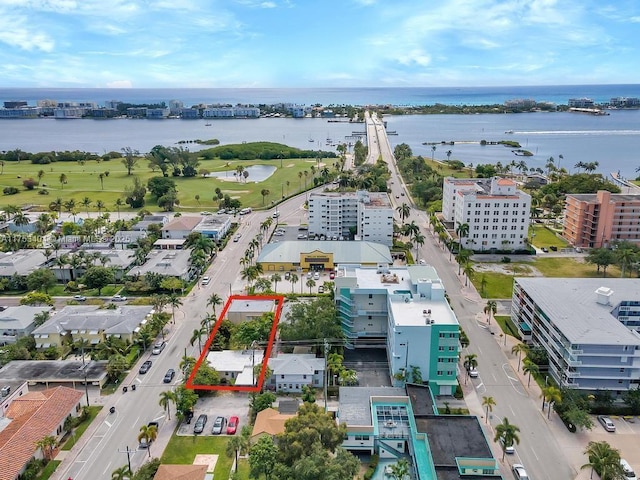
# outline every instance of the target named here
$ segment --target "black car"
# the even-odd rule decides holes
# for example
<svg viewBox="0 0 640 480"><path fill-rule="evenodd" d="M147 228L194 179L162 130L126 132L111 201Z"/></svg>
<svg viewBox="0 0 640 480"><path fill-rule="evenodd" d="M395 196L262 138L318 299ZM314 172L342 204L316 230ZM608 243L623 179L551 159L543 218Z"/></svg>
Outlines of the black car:
<svg viewBox="0 0 640 480"><path fill-rule="evenodd" d="M150 369L152 365L152 361L150 360L146 360L141 366L139 370L139 374L146 374Z"/></svg>
<svg viewBox="0 0 640 480"><path fill-rule="evenodd" d="M202 433L207 422L208 418L206 414L201 414L198 418L195 424L194 429L194 433L197 434Z"/></svg>
<svg viewBox="0 0 640 480"><path fill-rule="evenodd" d="M170 383L173 379L175 375L175 370L173 369L169 369L166 373L163 380L164 383Z"/></svg>
<svg viewBox="0 0 640 480"><path fill-rule="evenodd" d="M212 428L212 434L217 435L221 434L223 431L224 427L226 424L226 418L219 415L216 419Z"/></svg>

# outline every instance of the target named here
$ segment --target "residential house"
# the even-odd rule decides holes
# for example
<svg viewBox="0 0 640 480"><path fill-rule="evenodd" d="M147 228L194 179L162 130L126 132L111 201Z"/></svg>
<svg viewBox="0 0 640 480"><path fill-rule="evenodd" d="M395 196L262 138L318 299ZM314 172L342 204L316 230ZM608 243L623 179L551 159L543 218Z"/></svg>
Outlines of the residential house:
<svg viewBox="0 0 640 480"><path fill-rule="evenodd" d="M66 386L71 388L84 390L85 380L87 385L92 385L100 388L104 386L108 378L107 370L108 360L97 361L91 360L87 352L84 360L13 360L0 368L0 386L11 386L11 390L20 386L23 381L30 385L44 385L47 389L56 386Z"/></svg>
<svg viewBox="0 0 640 480"><path fill-rule="evenodd" d="M511 318L525 342L544 348L549 358L549 374L559 386L593 393L597 391L608 391L617 397L626 391L640 388L640 280L623 278L515 278L511 311Z"/></svg>
<svg viewBox="0 0 640 480"><path fill-rule="evenodd" d="M135 249L138 245L139 240L147 237L147 230L130 230L128 231L118 231L115 235L113 241L114 248L118 250Z"/></svg>
<svg viewBox="0 0 640 480"><path fill-rule="evenodd" d="M153 247L154 249L163 250L182 250L186 242L186 239L166 239L160 238L154 242Z"/></svg>
<svg viewBox="0 0 640 480"><path fill-rule="evenodd" d="M262 363L265 351L258 349L252 350L234 350L212 351L207 354L207 363L218 372L221 379L225 379L226 383L232 383L235 385L255 385L259 378L254 372L255 366Z"/></svg>
<svg viewBox="0 0 640 480"><path fill-rule="evenodd" d="M43 250L23 249L14 252L0 253L0 278L5 278L10 279L13 275L22 276L26 276L34 271L44 267L47 260Z"/></svg>
<svg viewBox="0 0 640 480"><path fill-rule="evenodd" d="M199 216L191 216L185 215L172 219L162 227L162 239L182 239L187 238L189 234L191 234L203 218Z"/></svg>
<svg viewBox="0 0 640 480"><path fill-rule="evenodd" d="M144 215L141 220L131 227L132 230L137 231L148 231L150 225L157 225L161 227L165 225L169 221L169 217L165 215Z"/></svg>
<svg viewBox="0 0 640 480"><path fill-rule="evenodd" d="M274 312L276 305L274 300L242 299L233 299L226 312L226 319L236 324L261 318L264 313Z"/></svg>
<svg viewBox="0 0 640 480"><path fill-rule="evenodd" d="M267 386L279 392L302 392L303 386L308 385L314 388L323 388L325 376L325 362L324 358L317 358L312 354L280 354L268 360L268 366L272 369L272 374Z"/></svg>
<svg viewBox="0 0 640 480"><path fill-rule="evenodd" d="M268 408L259 412L258 412L252 431L251 438L250 440L252 444L257 442L260 437L267 435L272 437L285 432L285 425L286 421L298 415L294 413L281 413L277 410L273 408Z"/></svg>
<svg viewBox="0 0 640 480"><path fill-rule="evenodd" d="M6 412L6 418L10 420L4 429L0 430L0 480L16 480L24 470L28 462L33 458L42 458L42 451L36 447L37 442L48 436L53 436L60 439L65 432L64 423L68 417L77 416L81 409L80 402L84 394L80 391L65 387L59 387L37 392L30 392L17 399L13 400Z"/></svg>
<svg viewBox="0 0 640 480"><path fill-rule="evenodd" d="M190 262L191 249L175 250L154 250L148 254L147 259L143 265L133 267L127 272L127 276L133 277L152 272L168 277L173 277L181 279L185 281L190 281L196 273L191 267Z"/></svg>
<svg viewBox="0 0 640 480"><path fill-rule="evenodd" d="M96 345L110 336L114 336L132 342L135 334L150 318L152 309L148 306L119 306L114 309L101 308L95 305L66 306L58 313L32 332L37 348L47 348L51 346L61 346L63 338L69 338L73 342L83 339L88 341L90 345Z"/></svg>
<svg viewBox="0 0 640 480"><path fill-rule="evenodd" d="M19 338L31 334L35 327L35 323L34 319L35 315L45 312L51 312L52 308L48 306L40 307L23 305L19 306L11 306L0 311L0 344L13 343Z"/></svg>
<svg viewBox="0 0 640 480"><path fill-rule="evenodd" d="M0 378L0 424L2 424L2 420L6 415L6 413L12 401L24 395L29 392L28 382L24 380L7 380ZM2 372L1 368L0 372Z"/></svg>
<svg viewBox="0 0 640 480"><path fill-rule="evenodd" d="M498 177L486 178L458 179L447 176L443 184L443 201L442 212L444 221L450 224L449 230L455 232L460 225L469 225L468 233L459 239L463 248L476 251L495 250L521 250L527 248L530 217L531 196L523 191L518 190L516 182L510 179Z"/></svg>

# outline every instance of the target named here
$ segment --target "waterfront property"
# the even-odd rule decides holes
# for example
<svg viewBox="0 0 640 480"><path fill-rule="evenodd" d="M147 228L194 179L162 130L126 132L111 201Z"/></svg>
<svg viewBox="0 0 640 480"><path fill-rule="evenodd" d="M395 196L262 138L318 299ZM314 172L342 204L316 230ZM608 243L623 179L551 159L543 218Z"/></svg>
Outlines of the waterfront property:
<svg viewBox="0 0 640 480"><path fill-rule="evenodd" d="M617 395L640 386L640 286L640 279L629 279L515 278L511 312L512 320L525 342L544 348L549 358L549 375L562 387L578 389L590 392L605 390Z"/></svg>
<svg viewBox="0 0 640 480"><path fill-rule="evenodd" d="M459 350L459 324L444 295L444 287L434 268L428 265L413 265L402 268L390 268L386 267L366 268L348 266L340 267L335 280L335 299L348 348L376 347L381 348L386 347L391 377L396 385L401 385L405 380L417 383L428 382L436 395L452 395L457 384L457 365Z"/></svg>
<svg viewBox="0 0 640 480"><path fill-rule="evenodd" d="M352 229L356 239L380 243L390 247L393 243L393 220L394 210L387 193L359 191L355 192L330 192L310 193L309 198L309 236L323 236L328 239L352 238Z"/></svg>
<svg viewBox="0 0 640 480"><path fill-rule="evenodd" d="M601 190L594 194L568 194L566 198L563 228L563 236L573 245L577 247L595 248L608 247L612 241L628 241L640 245L640 194L613 194L608 191Z"/></svg>
<svg viewBox="0 0 640 480"><path fill-rule="evenodd" d="M443 186L443 221L450 223L450 230L454 231L462 224L468 225L468 233L460 238L461 247L475 251L496 250L519 250L527 248L531 199L530 195L517 189L516 182L510 179L495 177L491 178L459 179L446 177Z"/></svg>

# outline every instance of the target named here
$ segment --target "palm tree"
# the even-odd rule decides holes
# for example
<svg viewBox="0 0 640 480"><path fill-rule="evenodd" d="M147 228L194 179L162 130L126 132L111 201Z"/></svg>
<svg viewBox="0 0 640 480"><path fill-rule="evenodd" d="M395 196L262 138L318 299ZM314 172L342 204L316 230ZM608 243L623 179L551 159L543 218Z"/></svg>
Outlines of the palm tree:
<svg viewBox="0 0 640 480"><path fill-rule="evenodd" d="M174 293L173 293L169 295L167 300L167 304L172 307L172 323L176 324L175 323L175 310L176 308L181 306L182 305L182 301L178 295Z"/></svg>
<svg viewBox="0 0 640 480"><path fill-rule="evenodd" d="M274 292L277 292L277 283L282 280L282 277L277 273L276 273L272 275L270 280L273 282L274 286Z"/></svg>
<svg viewBox="0 0 640 480"><path fill-rule="evenodd" d="M261 192L262 197L263 201L263 206L265 205L265 201L266 197L270 195L270 190L266 189L262 189Z"/></svg>
<svg viewBox="0 0 640 480"><path fill-rule="evenodd" d="M489 412L492 412L493 408L496 404L495 400L490 396L483 396L483 400L482 404L485 408L486 412L485 421L486 424L488 421Z"/></svg>
<svg viewBox="0 0 640 480"><path fill-rule="evenodd" d="M477 355L475 354L469 354L465 356L465 361L464 359L463 365L466 370L465 380L465 384L466 384L469 374L470 370L471 370L476 368L478 364L477 359Z"/></svg>
<svg viewBox="0 0 640 480"><path fill-rule="evenodd" d="M98 211L98 212L100 215L102 211L105 207L105 205L103 201L102 200L98 200L96 203L96 207Z"/></svg>
<svg viewBox="0 0 640 480"><path fill-rule="evenodd" d="M124 204L123 200L121 198L117 198L116 202L115 200L115 204L118 214L118 219L120 219L120 209Z"/></svg>
<svg viewBox="0 0 640 480"><path fill-rule="evenodd" d="M306 283L306 285L309 289L309 294L311 294L311 291L312 287L316 285L316 282L312 279L308 279Z"/></svg>
<svg viewBox="0 0 640 480"><path fill-rule="evenodd" d="M472 251L467 249L461 248L456 256L456 260L458 264L458 275L462 274L461 273L461 266L469 262L471 258L472 252Z"/></svg>
<svg viewBox="0 0 640 480"><path fill-rule="evenodd" d="M484 313L487 314L487 323L490 323L491 316L496 314L497 312L497 302L494 300L488 300L486 305L484 308Z"/></svg>
<svg viewBox="0 0 640 480"><path fill-rule="evenodd" d="M67 182L67 178L66 174L62 173L59 177L59 182L61 185L62 190Z"/></svg>
<svg viewBox="0 0 640 480"><path fill-rule="evenodd" d="M90 216L89 213L89 208L92 203L92 201L88 198L90 197L84 197L82 201L81 200L81 205L84 207L88 217Z"/></svg>
<svg viewBox="0 0 640 480"><path fill-rule="evenodd" d="M529 346L523 343L518 343L512 347L511 353L514 354L518 354L518 366L517 370L519 371L522 355L523 353L527 354L529 350Z"/></svg>
<svg viewBox="0 0 640 480"><path fill-rule="evenodd" d="M475 272L473 265L470 261L467 261L463 266L463 272L466 276L465 281L465 286L468 286L469 279L472 277Z"/></svg>
<svg viewBox="0 0 640 480"><path fill-rule="evenodd" d="M159 405L167 411L169 421L171 419L170 414L170 406L171 402L176 403L177 399L177 394L170 390L166 391L161 391L160 396Z"/></svg>
<svg viewBox="0 0 640 480"><path fill-rule="evenodd" d="M537 364L527 358L525 358L523 362L523 373L528 374L528 387L530 386L531 376L539 373L539 368Z"/></svg>
<svg viewBox="0 0 640 480"><path fill-rule="evenodd" d="M505 454L506 452L506 448L513 445L514 443L519 444L519 440L518 432L521 430L517 426L510 424L509 419L505 417L502 422L496 426L494 440L496 442L500 442L501 447L503 452L502 461L504 461Z"/></svg>
<svg viewBox="0 0 640 480"><path fill-rule="evenodd" d="M213 310L213 314L215 317L216 313L216 308L218 305L222 305L223 301L221 297L217 294L216 293L212 293L207 301L207 306L211 306Z"/></svg>
<svg viewBox="0 0 640 480"><path fill-rule="evenodd" d="M50 435L44 437L35 444L37 448L41 449L44 458L50 460L52 459L54 448L56 447L57 443L56 437Z"/></svg>
<svg viewBox="0 0 640 480"><path fill-rule="evenodd" d="M111 476L112 480L123 480L126 478L130 478L132 474L132 473L129 469L128 465L122 465L124 466L118 468L112 472Z"/></svg>
<svg viewBox="0 0 640 480"><path fill-rule="evenodd" d="M620 454L619 450L612 448L608 442L604 441L596 442L591 440L583 453L588 456L589 462L581 466L581 469L590 468L598 474L602 480L616 480L625 478L623 469L620 463Z"/></svg>
<svg viewBox="0 0 640 480"><path fill-rule="evenodd" d="M399 214L401 218L403 226L406 218L408 218L411 212L411 209L409 205L405 203L403 203L403 204L397 207L396 209Z"/></svg>
<svg viewBox="0 0 640 480"><path fill-rule="evenodd" d="M401 458L395 463L390 466L390 476L395 480L404 480L409 474L409 461L405 458Z"/></svg>
<svg viewBox="0 0 640 480"><path fill-rule="evenodd" d="M200 352L202 351L201 338L202 336L207 334L208 332L206 325L205 326L201 326L201 328L199 329L194 329L190 340L190 344L192 347L197 340L198 343L198 351Z"/></svg>
<svg viewBox="0 0 640 480"><path fill-rule="evenodd" d="M458 225L456 228L456 232L459 238L459 249L463 248L462 247L462 239L468 236L469 234L470 227L468 223L458 223Z"/></svg>
<svg viewBox="0 0 640 480"><path fill-rule="evenodd" d="M142 425L140 428L140 432L137 438L139 443L144 439L147 444L147 449L150 457L151 457L150 448L151 443L156 440L158 432L156 425Z"/></svg>
<svg viewBox="0 0 640 480"><path fill-rule="evenodd" d="M562 397L561 396L561 392L556 386L550 385L542 389L541 397L543 398L542 411L544 410L545 399L548 403L548 418L550 417L551 405L554 403L561 401Z"/></svg>
<svg viewBox="0 0 640 480"><path fill-rule="evenodd" d="M293 273L290 276L289 280L291 284L291 292L292 294L294 290L294 286L299 280L299 278L297 274Z"/></svg>

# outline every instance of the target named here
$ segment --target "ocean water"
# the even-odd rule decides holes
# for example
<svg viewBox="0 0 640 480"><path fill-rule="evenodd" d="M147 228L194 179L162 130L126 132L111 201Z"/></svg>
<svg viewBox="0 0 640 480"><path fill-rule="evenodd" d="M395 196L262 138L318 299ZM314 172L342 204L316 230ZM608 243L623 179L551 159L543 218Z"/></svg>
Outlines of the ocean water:
<svg viewBox="0 0 640 480"><path fill-rule="evenodd" d="M607 175L614 170L629 178L637 177L635 169L640 166L640 110L612 110L609 116L594 116L567 112L481 115L433 115L387 116L388 130L398 134L389 137L391 146L406 142L417 155L446 159L446 151L452 150L450 158L469 164L526 161L528 166L543 168L548 158L563 156L560 166L572 172L577 162L599 162L599 172ZM100 153L130 147L144 153L156 145L175 146L180 141L217 138L223 144L262 141L278 142L303 149L334 150L326 141L344 142L356 132L365 130L363 124L335 123L322 119L269 119L242 120L148 120L128 119L106 120L58 120L50 119L0 120L0 152L17 148L30 152L70 150L80 150ZM46 98L61 101L94 101L99 104L112 99L135 103L157 102L178 99L189 105L202 102L271 104L281 102L330 105L335 104L365 105L370 104L419 105L439 103L472 105L501 103L512 98L531 98L566 104L569 97L588 97L603 103L616 96L640 96L640 85L590 85L579 86L446 88L291 89L0 89L0 100L25 100L34 105L37 100ZM482 139L489 141L515 140L535 155L531 157L515 156L511 150L501 146L479 146ZM454 142L454 145L437 145L435 152L423 142ZM185 143L185 147L193 151L204 148L196 143Z"/></svg>
<svg viewBox="0 0 640 480"><path fill-rule="evenodd" d="M431 105L437 103L452 105L475 105L502 104L507 100L519 98L531 98L537 101L548 101L560 104L567 104L569 98L589 97L598 103L608 102L613 96L640 97L640 85L564 85L558 86L465 87L352 88L244 89L215 88L203 89L82 89L57 88L53 89L11 88L0 88L0 101L23 100L34 106L39 99L52 99L58 101L92 101L100 105L109 100L118 100L135 104L167 102L173 99L183 101L186 106L204 103L239 104L262 104L293 103L305 105L319 104L324 105Z"/></svg>

